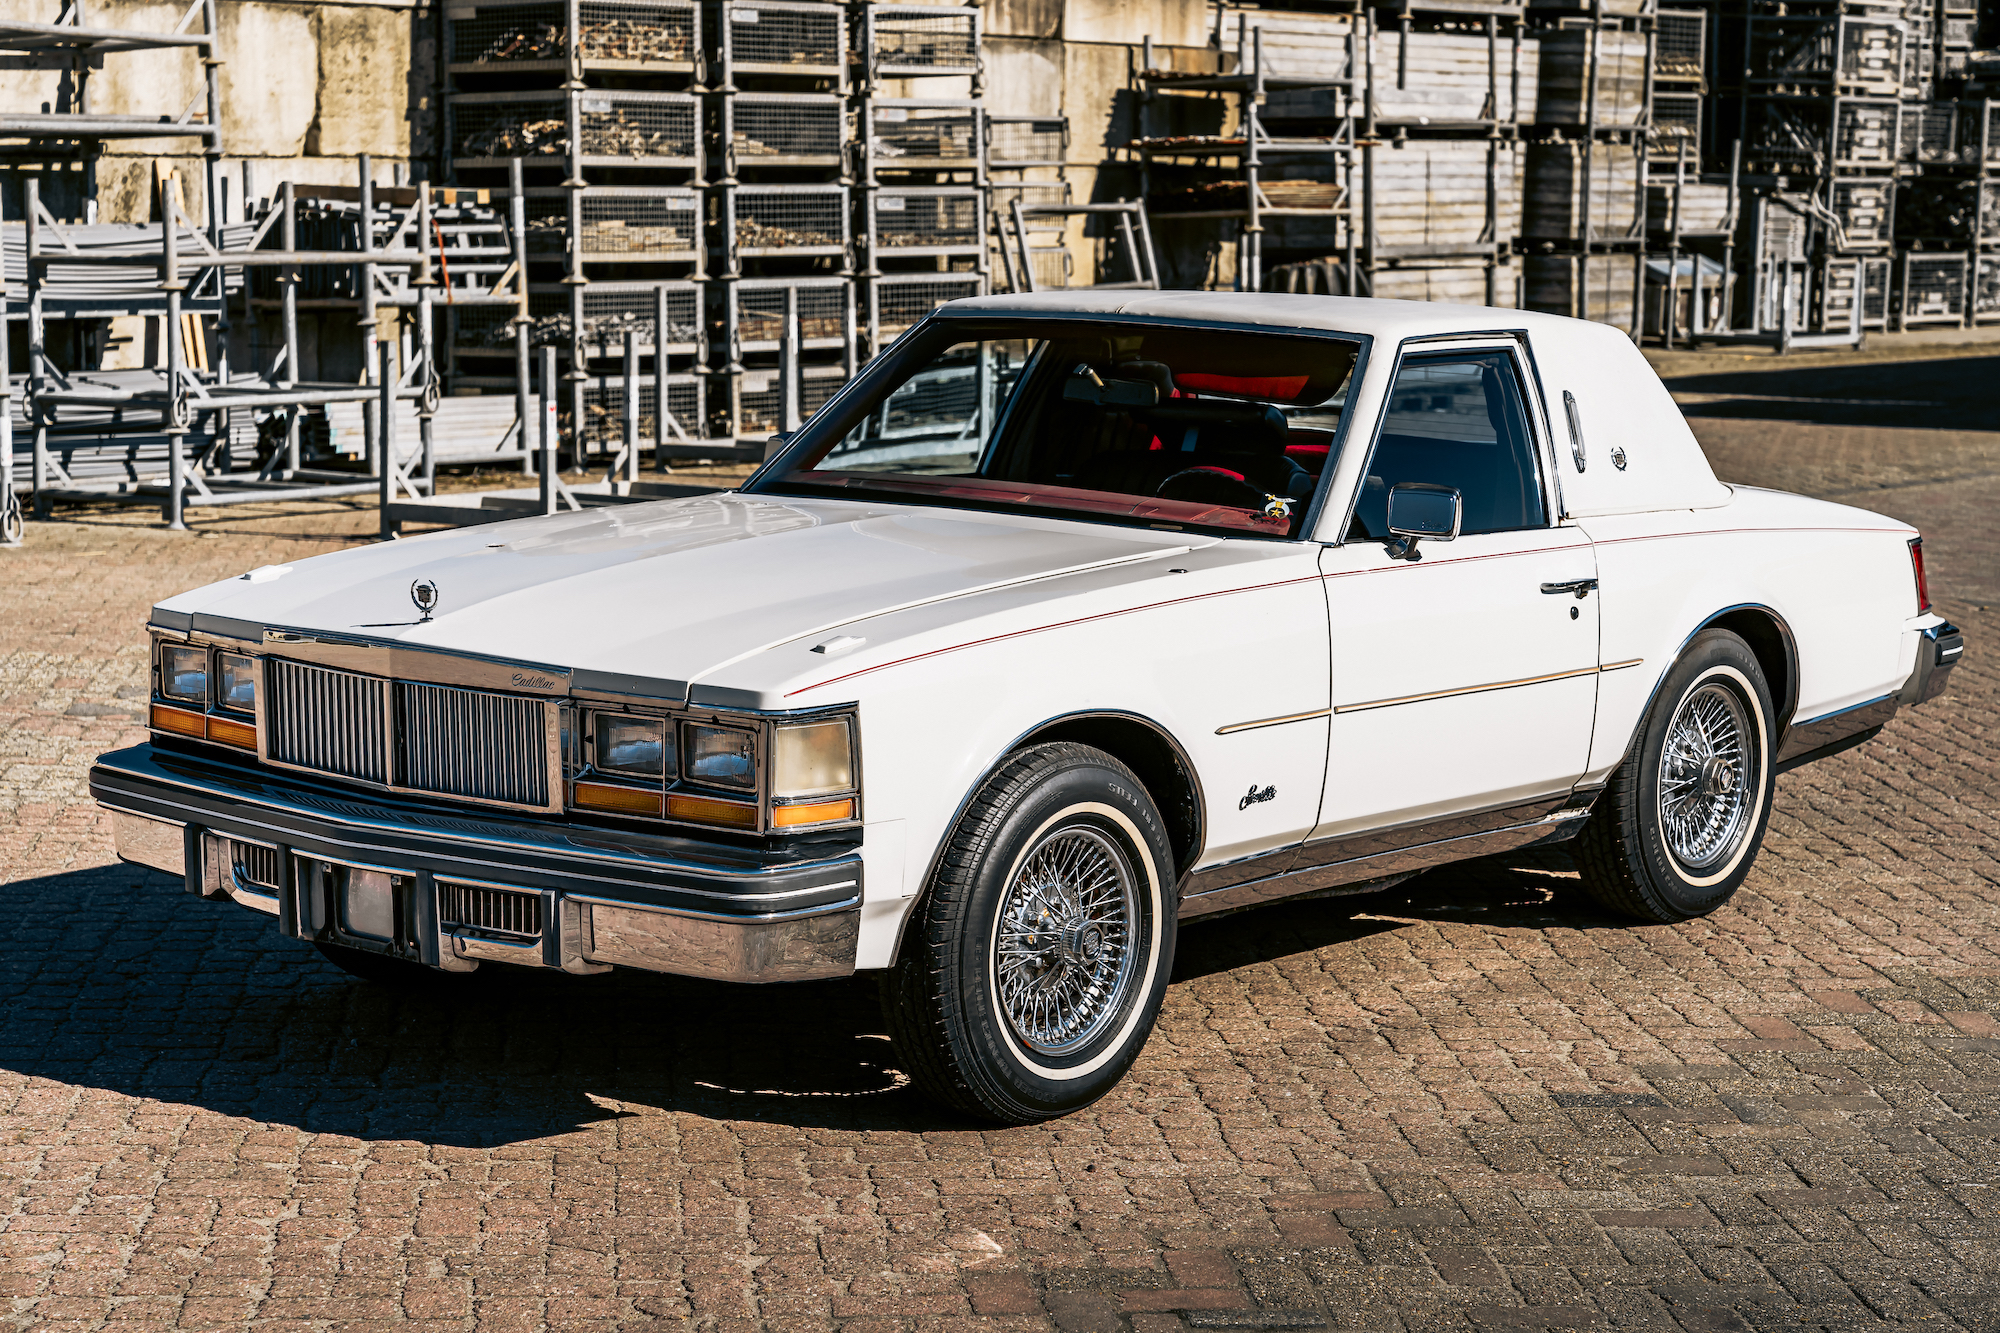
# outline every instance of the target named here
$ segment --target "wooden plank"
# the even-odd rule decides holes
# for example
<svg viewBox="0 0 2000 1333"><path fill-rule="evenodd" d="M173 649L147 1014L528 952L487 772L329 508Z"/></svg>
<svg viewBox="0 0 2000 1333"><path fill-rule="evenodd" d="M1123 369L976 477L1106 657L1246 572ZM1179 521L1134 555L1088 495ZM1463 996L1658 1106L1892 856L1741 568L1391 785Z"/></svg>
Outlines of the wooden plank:
<svg viewBox="0 0 2000 1333"><path fill-rule="evenodd" d="M1548 239L1576 239L1583 233L1583 144L1572 142L1534 142L1526 145L1522 235ZM1637 153L1630 145L1597 143L1592 154L1590 209L1593 237L1612 240L1634 234L1643 221L1638 212L1640 202Z"/></svg>

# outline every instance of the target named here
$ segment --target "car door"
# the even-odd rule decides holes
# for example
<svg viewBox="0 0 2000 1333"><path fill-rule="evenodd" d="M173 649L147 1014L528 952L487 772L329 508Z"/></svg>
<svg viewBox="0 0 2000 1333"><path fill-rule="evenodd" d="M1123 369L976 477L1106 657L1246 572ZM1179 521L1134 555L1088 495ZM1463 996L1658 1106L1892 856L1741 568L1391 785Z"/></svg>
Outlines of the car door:
<svg viewBox="0 0 2000 1333"><path fill-rule="evenodd" d="M1502 341L1404 347L1343 542L1322 549L1321 568L1331 630L1328 763L1318 824L1296 869L1306 870L1540 818L1563 804L1588 763L1597 687L1599 602L1593 547L1581 529L1558 522L1547 429L1517 343ZM1392 551L1385 523L1389 490L1402 481L1449 486L1463 496L1462 525L1454 541L1421 540L1405 559Z"/></svg>

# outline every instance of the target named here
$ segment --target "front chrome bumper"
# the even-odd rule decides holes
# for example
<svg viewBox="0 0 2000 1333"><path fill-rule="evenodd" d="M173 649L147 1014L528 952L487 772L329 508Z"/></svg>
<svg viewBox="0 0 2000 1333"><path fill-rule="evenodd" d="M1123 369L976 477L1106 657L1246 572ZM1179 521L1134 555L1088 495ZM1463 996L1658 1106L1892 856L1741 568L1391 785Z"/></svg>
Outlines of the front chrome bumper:
<svg viewBox="0 0 2000 1333"><path fill-rule="evenodd" d="M511 821L437 805L363 797L328 784L144 745L102 756L89 777L93 797L111 812L119 856L179 877L190 892L267 912L285 935L385 954L448 971L467 971L487 960L590 974L618 966L740 982L795 981L847 975L854 970L860 913L862 860L852 849L829 857L775 854L681 838L578 828L551 821Z"/></svg>

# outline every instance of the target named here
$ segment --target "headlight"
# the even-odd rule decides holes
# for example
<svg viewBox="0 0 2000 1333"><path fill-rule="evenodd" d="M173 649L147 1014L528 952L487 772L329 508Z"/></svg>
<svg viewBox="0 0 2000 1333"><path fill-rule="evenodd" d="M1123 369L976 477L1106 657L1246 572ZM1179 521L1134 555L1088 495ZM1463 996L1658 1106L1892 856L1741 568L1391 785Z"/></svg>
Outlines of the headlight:
<svg viewBox="0 0 2000 1333"><path fill-rule="evenodd" d="M849 725L845 717L803 725L778 727L775 734L773 761L772 795L782 799L850 791L854 786L854 767Z"/></svg>
<svg viewBox="0 0 2000 1333"><path fill-rule="evenodd" d="M756 785L755 758L755 733L747 730L690 723L685 727L683 735L684 756L683 771L687 780L700 784L748 791L754 790Z"/></svg>
<svg viewBox="0 0 2000 1333"><path fill-rule="evenodd" d="M602 771L659 778L666 776L673 766L673 756L666 743L667 723L660 719L600 713L595 717L595 766Z"/></svg>
<svg viewBox="0 0 2000 1333"><path fill-rule="evenodd" d="M204 648L180 645L167 645L162 648L161 665L161 693L167 697L203 705L208 701L208 651Z"/></svg>
<svg viewBox="0 0 2000 1333"><path fill-rule="evenodd" d="M256 705L256 677L254 660L246 655L222 652L219 656L221 686L220 703L226 708L246 712L254 712Z"/></svg>

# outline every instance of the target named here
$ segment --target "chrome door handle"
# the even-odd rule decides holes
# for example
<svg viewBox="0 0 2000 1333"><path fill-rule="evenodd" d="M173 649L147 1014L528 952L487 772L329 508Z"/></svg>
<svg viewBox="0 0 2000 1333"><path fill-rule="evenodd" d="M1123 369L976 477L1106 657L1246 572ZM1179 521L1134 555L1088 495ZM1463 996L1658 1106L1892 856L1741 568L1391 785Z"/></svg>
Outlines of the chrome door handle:
<svg viewBox="0 0 2000 1333"><path fill-rule="evenodd" d="M1572 593L1579 599L1586 598L1590 592L1598 588L1598 580L1594 578L1585 578L1558 582L1545 582L1540 584L1540 590L1543 594L1552 595L1567 593Z"/></svg>

